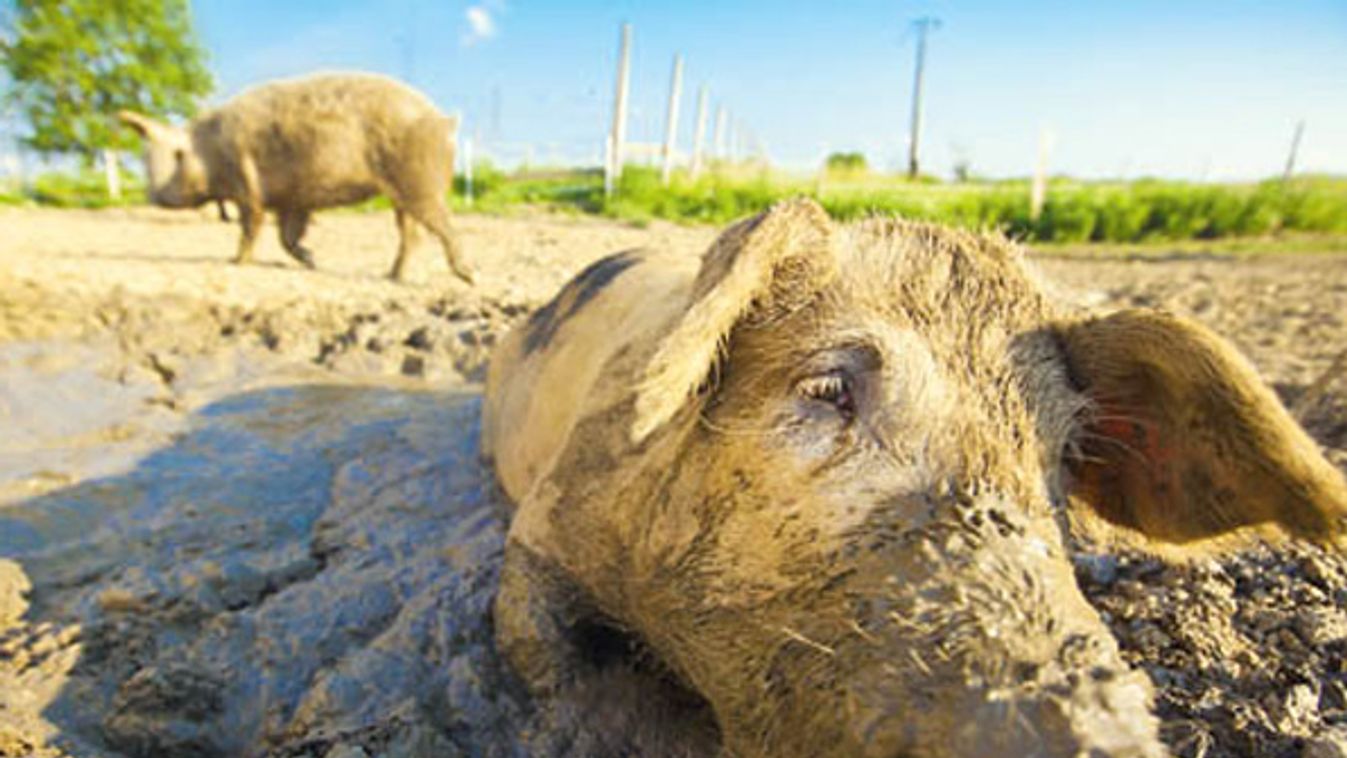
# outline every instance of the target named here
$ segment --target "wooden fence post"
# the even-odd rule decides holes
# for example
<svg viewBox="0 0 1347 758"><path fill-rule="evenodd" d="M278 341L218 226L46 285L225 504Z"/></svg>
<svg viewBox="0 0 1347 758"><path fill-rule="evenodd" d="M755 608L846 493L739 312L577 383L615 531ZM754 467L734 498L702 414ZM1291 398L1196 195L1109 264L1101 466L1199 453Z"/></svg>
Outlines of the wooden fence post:
<svg viewBox="0 0 1347 758"><path fill-rule="evenodd" d="M717 160L725 160L725 146L727 113L723 104L718 106L713 140L714 150L714 154Z"/></svg>
<svg viewBox="0 0 1347 758"><path fill-rule="evenodd" d="M109 199L113 201L119 201L122 197L118 157L116 151L109 148L101 151L101 155L104 169L107 192Z"/></svg>
<svg viewBox="0 0 1347 758"><path fill-rule="evenodd" d="M612 176L608 181L609 185L621 176L624 157L623 153L627 123L627 101L629 89L629 75L630 53L631 25L624 23L621 28L620 45L613 120L611 132L610 158L608 164L608 170Z"/></svg>
<svg viewBox="0 0 1347 758"><path fill-rule="evenodd" d="M680 55L675 55L672 74L666 124L666 135L663 153L662 183L666 186L670 183L675 158L677 130L681 92L683 63Z"/></svg>
<svg viewBox="0 0 1347 758"><path fill-rule="evenodd" d="M473 203L473 139L469 137L464 139L464 148L463 152L464 168L464 199L466 207L472 207Z"/></svg>
<svg viewBox="0 0 1347 758"><path fill-rule="evenodd" d="M611 134L605 138L603 151L604 171L604 193L605 197L612 197L615 187L614 177L612 172L613 158L613 138Z"/></svg>
<svg viewBox="0 0 1347 758"><path fill-rule="evenodd" d="M706 128L708 105L708 91L706 85L702 85L699 92L691 168L691 175L694 180L698 177L703 167L703 145Z"/></svg>
<svg viewBox="0 0 1347 758"><path fill-rule="evenodd" d="M1044 127L1040 132L1038 159L1031 189L1030 208L1030 220L1036 222L1041 215L1046 199L1048 162L1052 139L1051 131Z"/></svg>

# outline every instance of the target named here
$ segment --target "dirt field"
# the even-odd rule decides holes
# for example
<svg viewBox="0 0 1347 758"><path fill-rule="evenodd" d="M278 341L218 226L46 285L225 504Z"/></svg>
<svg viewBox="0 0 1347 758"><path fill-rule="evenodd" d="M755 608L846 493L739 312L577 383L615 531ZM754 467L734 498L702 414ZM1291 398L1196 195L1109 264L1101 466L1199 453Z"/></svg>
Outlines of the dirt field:
<svg viewBox="0 0 1347 758"><path fill-rule="evenodd" d="M699 254L715 232L660 224L640 228L589 219L460 217L456 223L480 282L470 289L451 277L437 247L425 242L413 257L407 286L385 281L397 241L391 214L321 214L307 239L320 270L303 271L284 255L268 225L255 266L229 266L238 228L192 212L0 210L0 756L74 754L505 755L585 752L584 735L551 735L497 668L486 619L502 528L475 456L476 387L496 339L598 256L630 247L660 245ZM1146 556L1080 554L1076 564L1087 595L1110 621L1130 661L1152 675L1167 741L1182 755L1347 755L1347 563L1309 546L1172 568ZM1335 462L1347 467L1347 380L1317 381L1347 347L1347 256L1301 255L1238 259L1226 257L1042 258L1038 264L1067 298L1095 307L1160 306L1196 317L1235 341L1327 446Z"/></svg>

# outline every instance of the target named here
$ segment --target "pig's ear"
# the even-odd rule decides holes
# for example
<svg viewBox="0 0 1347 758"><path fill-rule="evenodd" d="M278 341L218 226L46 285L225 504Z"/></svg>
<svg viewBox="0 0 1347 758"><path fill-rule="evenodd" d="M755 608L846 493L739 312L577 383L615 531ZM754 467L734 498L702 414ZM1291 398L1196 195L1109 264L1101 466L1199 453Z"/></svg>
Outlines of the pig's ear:
<svg viewBox="0 0 1347 758"><path fill-rule="evenodd" d="M1347 483L1234 347L1197 323L1160 312L1135 310L1065 325L1060 332L1072 378L1089 399L1078 459L1072 466L1076 501L1083 501L1108 522L1137 531L1154 542L1183 544L1226 535L1244 527L1275 527L1282 532L1322 542L1337 542L1347 515Z"/></svg>
<svg viewBox="0 0 1347 758"><path fill-rule="evenodd" d="M120 110L117 115L118 119L132 128L145 138L152 139L164 131L164 126L155 120L136 112L125 110Z"/></svg>
<svg viewBox="0 0 1347 758"><path fill-rule="evenodd" d="M735 224L722 233L705 254L685 314L659 346L638 387L631 437L638 442L676 414L713 372L735 324L746 318L765 319L790 310L809 300L835 273L834 227L826 212L814 201L802 198L780 202L761 214Z"/></svg>

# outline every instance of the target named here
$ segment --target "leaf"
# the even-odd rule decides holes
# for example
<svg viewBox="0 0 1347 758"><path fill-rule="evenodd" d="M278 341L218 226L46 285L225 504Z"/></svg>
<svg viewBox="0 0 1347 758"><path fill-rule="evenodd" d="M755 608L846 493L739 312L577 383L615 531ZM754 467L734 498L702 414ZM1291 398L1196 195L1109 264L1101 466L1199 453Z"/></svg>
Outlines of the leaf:
<svg viewBox="0 0 1347 758"><path fill-rule="evenodd" d="M128 130L115 126L113 115L120 109L133 109L164 119L192 116L197 102L211 91L214 82L206 66L206 54L193 30L186 0L17 0L0 6L0 65L13 86L5 101L14 104L31 129L26 144L43 153L77 153L89 160L102 148L133 149L138 143Z"/></svg>

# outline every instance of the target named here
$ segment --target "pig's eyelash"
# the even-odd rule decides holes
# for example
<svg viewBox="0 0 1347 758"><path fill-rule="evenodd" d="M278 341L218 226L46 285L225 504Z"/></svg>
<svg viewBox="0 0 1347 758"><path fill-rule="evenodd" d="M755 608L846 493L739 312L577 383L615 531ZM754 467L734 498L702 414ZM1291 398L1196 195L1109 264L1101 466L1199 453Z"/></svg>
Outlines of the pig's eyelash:
<svg viewBox="0 0 1347 758"><path fill-rule="evenodd" d="M851 379L843 372L835 371L807 377L798 381L795 386L796 392L802 397L827 403L835 407L842 416L848 420L854 418L856 409Z"/></svg>
<svg viewBox="0 0 1347 758"><path fill-rule="evenodd" d="M808 377L799 381L796 386L798 392L804 397L832 402L841 397L847 391L845 377L835 373L824 374L824 375Z"/></svg>

